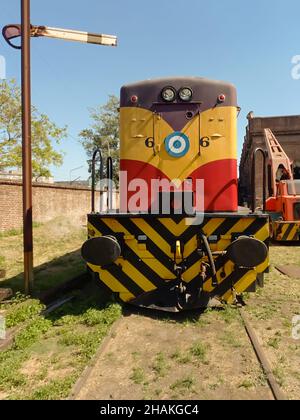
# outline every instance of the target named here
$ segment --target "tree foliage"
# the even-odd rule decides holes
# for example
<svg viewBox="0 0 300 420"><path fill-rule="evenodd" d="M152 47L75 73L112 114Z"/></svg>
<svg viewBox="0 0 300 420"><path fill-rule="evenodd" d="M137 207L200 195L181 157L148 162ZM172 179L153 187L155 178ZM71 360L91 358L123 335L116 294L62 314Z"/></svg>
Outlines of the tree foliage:
<svg viewBox="0 0 300 420"><path fill-rule="evenodd" d="M80 134L81 142L87 153L90 160L94 152L98 147L101 150L104 162L106 162L107 157L110 156L113 158L114 171L114 179L116 183L118 182L119 162L119 147L120 143L119 136L119 100L115 95L110 95L108 101L105 105L90 109L90 117L92 121L90 127L81 131Z"/></svg>
<svg viewBox="0 0 300 420"><path fill-rule="evenodd" d="M22 122L21 91L14 80L8 81L3 80L0 84L0 170L12 168L20 169L22 166ZM53 148L53 143L59 144L62 139L66 137L67 133L66 128L59 128L55 123L51 121L47 115L39 113L36 107L32 106L32 163L33 175L35 178L52 176L49 169L50 165L60 166L63 162L63 155Z"/></svg>

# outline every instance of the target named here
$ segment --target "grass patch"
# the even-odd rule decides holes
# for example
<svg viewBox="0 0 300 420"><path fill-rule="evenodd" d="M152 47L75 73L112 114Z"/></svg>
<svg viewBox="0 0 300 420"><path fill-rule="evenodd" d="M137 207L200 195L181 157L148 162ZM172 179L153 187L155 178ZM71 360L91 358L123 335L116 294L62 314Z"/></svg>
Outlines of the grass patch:
<svg viewBox="0 0 300 420"><path fill-rule="evenodd" d="M0 309L6 318L7 328L18 327L17 334L11 348L5 352L0 353L0 393L8 399L59 399L67 397L72 386L96 351L112 324L121 316L122 308L114 303L107 303L107 296L103 297L98 288L89 284L84 292L74 293L74 299L43 319L40 314L44 307L39 301L19 294L10 302L0 305ZM86 229L80 225L64 219L58 219L44 224L34 224L35 260L35 293L53 287L85 271L85 265L78 250L86 238ZM5 262L8 280L1 281L1 287L10 287L17 292L23 284L22 274L23 268L23 248L21 232L11 231L1 235L0 247L1 265Z"/></svg>
<svg viewBox="0 0 300 420"><path fill-rule="evenodd" d="M241 348L242 346L242 345L239 340L235 335L233 332L228 331L221 336L221 341L227 345L234 348Z"/></svg>
<svg viewBox="0 0 300 420"><path fill-rule="evenodd" d="M132 356L134 360L137 360L139 357L140 359L141 353L136 351L134 352L132 352Z"/></svg>
<svg viewBox="0 0 300 420"><path fill-rule="evenodd" d="M36 342L40 337L48 331L51 326L51 321L47 320L43 318L37 318L29 323L21 332L16 335L14 342L14 348L20 350L26 349Z"/></svg>
<svg viewBox="0 0 300 420"><path fill-rule="evenodd" d="M208 385L209 387L209 389L214 390L215 390L222 386L223 384L224 386L224 380L223 378L219 378L217 381Z"/></svg>
<svg viewBox="0 0 300 420"><path fill-rule="evenodd" d="M160 377L164 377L169 366L168 367L167 361L165 355L161 352L157 354L153 365L152 368L156 375L156 376Z"/></svg>
<svg viewBox="0 0 300 420"><path fill-rule="evenodd" d="M255 305L250 308L250 312L259 320L264 321L272 319L277 312L278 310L278 304L274 303L269 303L271 304L265 304Z"/></svg>
<svg viewBox="0 0 300 420"><path fill-rule="evenodd" d="M58 400L67 398L69 394L70 389L77 379L77 375L71 375L70 377L59 380L55 380L51 381L47 384L40 387L35 390L29 397L34 400ZM23 399L25 398L20 398Z"/></svg>
<svg viewBox="0 0 300 420"><path fill-rule="evenodd" d="M11 311L16 311L11 319L13 324L23 322L26 313L31 318L20 324L20 331L15 338L14 344L10 350L0 354L0 392L8 394L7 399L59 399L67 397L73 385L88 362L96 352L102 340L107 334L111 325L121 314L121 307L114 303L101 303L101 298L92 290L88 297L79 296L50 315L46 319L37 315L40 309L38 302L24 301L12 305ZM67 371L66 375L61 376L61 371Z"/></svg>
<svg viewBox="0 0 300 420"><path fill-rule="evenodd" d="M98 309L92 308L88 309L85 313L82 318L82 321L85 325L90 326L96 326L100 324L103 325L111 325L116 319L120 317L121 314L120 309L120 305L116 304L111 304L111 305L107 307L104 311L99 311Z"/></svg>
<svg viewBox="0 0 300 420"><path fill-rule="evenodd" d="M270 338L267 343L268 346L273 348L277 350L279 349L279 345L281 340L280 339L279 337L272 337L274 338Z"/></svg>
<svg viewBox="0 0 300 420"><path fill-rule="evenodd" d="M281 366L277 366L273 371L274 376L275 376L278 383L281 387L284 386L285 382L285 374L284 370Z"/></svg>
<svg viewBox="0 0 300 420"><path fill-rule="evenodd" d="M171 359L175 360L177 363L182 364L187 364L192 362L192 359L191 354L188 353L184 354L181 353L180 350L175 350L175 352L171 354Z"/></svg>
<svg viewBox="0 0 300 420"><path fill-rule="evenodd" d="M76 223L64 218L58 218L44 224L34 223L34 227L33 232L34 236L35 286L35 291L38 292L57 285L64 281L85 271L85 266L80 254L79 250L83 242L86 238L86 230L80 223ZM22 231L13 230L1 234L0 249L0 253L3 262L5 259L6 279L1 281L1 287L11 288L15 291L19 291L23 286L23 250Z"/></svg>
<svg viewBox="0 0 300 420"><path fill-rule="evenodd" d="M139 368L133 368L133 371L131 376L130 377L131 380L136 384L143 384L145 381L145 374L143 369L138 367Z"/></svg>
<svg viewBox="0 0 300 420"><path fill-rule="evenodd" d="M7 393L11 392L14 388L18 388L26 386L27 381L26 376L19 371L22 364L28 357L27 353L23 351L9 350L11 351L0 352L0 390Z"/></svg>
<svg viewBox="0 0 300 420"><path fill-rule="evenodd" d="M6 260L4 256L0 255L0 269L4 269L6 265Z"/></svg>
<svg viewBox="0 0 300 420"><path fill-rule="evenodd" d="M13 229L3 232L0 233L0 239L5 238L6 238L22 235L23 231L23 229Z"/></svg>
<svg viewBox="0 0 300 420"><path fill-rule="evenodd" d="M162 392L162 389L155 389L154 392L154 394L156 398L160 398L162 394L163 390Z"/></svg>
<svg viewBox="0 0 300 420"><path fill-rule="evenodd" d="M13 300L11 305L8 308L5 315L6 319L6 324L7 328L11 328L23 323L23 322L28 321L32 319L41 313L45 306L40 303L40 301L31 299L25 300L26 298L21 295L17 295ZM5 309L8 307L6 305L1 306Z"/></svg>
<svg viewBox="0 0 300 420"><path fill-rule="evenodd" d="M251 389L254 385L252 381L250 379L246 379L244 380L240 383L238 387L241 388L247 389Z"/></svg>
<svg viewBox="0 0 300 420"><path fill-rule="evenodd" d="M202 342L197 342L193 344L193 345L190 349L190 354L196 358L199 361L204 364L208 364L207 355L208 346L201 343Z"/></svg>
<svg viewBox="0 0 300 420"><path fill-rule="evenodd" d="M179 390L181 391L188 390L188 391L192 389L195 384L195 379L189 376L182 379L178 380L170 386L170 389L174 391Z"/></svg>
<svg viewBox="0 0 300 420"><path fill-rule="evenodd" d="M230 324L238 320L240 323L241 321L237 309L230 306L231 305L226 305L225 307L218 312L219 316L228 324Z"/></svg>

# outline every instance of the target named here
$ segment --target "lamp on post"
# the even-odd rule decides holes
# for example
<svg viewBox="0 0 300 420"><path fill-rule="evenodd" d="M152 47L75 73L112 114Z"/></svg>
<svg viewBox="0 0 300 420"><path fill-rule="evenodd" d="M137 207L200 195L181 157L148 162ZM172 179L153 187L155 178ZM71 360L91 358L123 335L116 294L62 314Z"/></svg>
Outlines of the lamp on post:
<svg viewBox="0 0 300 420"><path fill-rule="evenodd" d="M33 243L32 220L32 160L31 137L31 78L30 37L44 37L95 44L98 45L117 46L117 36L84 32L66 29L41 26L33 26L30 22L30 0L21 0L21 24L13 24L5 26L2 31L3 36L10 46L17 49L21 49L22 63L21 62L22 72L22 159L23 181L23 220L24 260L24 285L25 293L28 294L32 293L34 280L33 273ZM21 36L21 46L16 45L11 41Z"/></svg>

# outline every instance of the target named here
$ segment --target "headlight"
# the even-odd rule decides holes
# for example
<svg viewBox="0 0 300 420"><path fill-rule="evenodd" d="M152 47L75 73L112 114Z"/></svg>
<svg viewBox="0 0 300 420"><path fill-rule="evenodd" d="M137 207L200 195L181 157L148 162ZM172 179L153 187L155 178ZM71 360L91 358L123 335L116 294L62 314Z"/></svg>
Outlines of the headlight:
<svg viewBox="0 0 300 420"><path fill-rule="evenodd" d="M182 87L179 92L179 96L182 101L187 102L191 101L193 94L192 89L187 87Z"/></svg>
<svg viewBox="0 0 300 420"><path fill-rule="evenodd" d="M172 87L167 87L163 89L161 95L163 100L167 102L173 102L175 100L176 96L176 90Z"/></svg>

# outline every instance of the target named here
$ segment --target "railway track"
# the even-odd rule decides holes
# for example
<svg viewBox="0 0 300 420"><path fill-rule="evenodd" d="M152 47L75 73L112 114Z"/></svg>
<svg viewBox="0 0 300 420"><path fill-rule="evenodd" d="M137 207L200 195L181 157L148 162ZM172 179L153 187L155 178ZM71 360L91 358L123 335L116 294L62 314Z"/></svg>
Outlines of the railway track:
<svg viewBox="0 0 300 420"><path fill-rule="evenodd" d="M97 370L100 366L99 361L107 356L106 353L110 356L110 347L114 347L113 343L122 329L130 330L130 314L128 310L123 317L114 325L110 333L103 342L95 356L90 364L86 369L75 385L70 395L69 399L83 399L82 395L90 395L87 399L94 399L94 397L100 400L110 398L106 396L102 398L101 396L96 397L96 394L89 394L89 387L95 385L93 376L97 376ZM248 317L243 308L239 307L237 309L243 322L246 334L260 366L260 367L264 374L273 399L276 400L288 400L280 388L273 374L271 365L260 343L256 333L250 322ZM167 328L164 323L161 328ZM144 316L140 311L139 313L142 317ZM125 359L121 362L125 364ZM156 315L153 319L157 320ZM136 350L138 353L138 344ZM133 324L131 328L135 328ZM102 372L98 374L102 376ZM123 397L119 397L119 399L123 399ZM126 321L128 325L125 325Z"/></svg>
<svg viewBox="0 0 300 420"><path fill-rule="evenodd" d="M77 290L83 290L90 284L91 280L87 273L83 273L70 279L58 286L41 293L36 296L46 307L40 314L41 317L44 317L50 314L62 306L74 300L76 298L72 293ZM7 336L4 340L0 340L0 351L5 351L12 345L14 341L14 337L19 333L19 327L15 327L7 332ZM6 303L10 303L7 300Z"/></svg>
<svg viewBox="0 0 300 420"><path fill-rule="evenodd" d="M72 301L75 297L72 293L76 290L84 290L89 283L89 279L88 274L84 273L64 283L58 287L52 289L39 295L39 299L47 306L41 313L40 316L46 316L65 304ZM274 400L288 400L277 383L272 371L271 365L260 343L256 333L244 309L240 306L238 310L251 345L263 372L267 380L268 384L273 396ZM110 345L111 340L117 335L118 330L125 319L130 319L129 315L135 310L130 311L128 308L125 308L122 318L113 326L111 331L101 345L92 362L86 369L73 389L70 399L76 399L84 387L88 386L88 381L93 373L94 366L104 352ZM14 335L19 331L15 328L8 333L7 339L1 342L0 351L4 351L12 345L14 339ZM145 316L139 311L138 314ZM162 328L166 327L163 324Z"/></svg>
<svg viewBox="0 0 300 420"><path fill-rule="evenodd" d="M260 343L256 333L250 322L248 317L243 308L239 308L239 312L243 322L246 331L252 346L263 371L266 376L268 383L273 395L275 400L287 400L284 394L280 388L273 374L271 366L269 361Z"/></svg>
<svg viewBox="0 0 300 420"><path fill-rule="evenodd" d="M41 302L50 307L57 301L64 298L67 295L75 290L81 290L90 282L90 278L87 273L83 273L70 279L58 286L50 289L44 292L38 293L37 297Z"/></svg>

